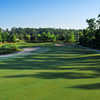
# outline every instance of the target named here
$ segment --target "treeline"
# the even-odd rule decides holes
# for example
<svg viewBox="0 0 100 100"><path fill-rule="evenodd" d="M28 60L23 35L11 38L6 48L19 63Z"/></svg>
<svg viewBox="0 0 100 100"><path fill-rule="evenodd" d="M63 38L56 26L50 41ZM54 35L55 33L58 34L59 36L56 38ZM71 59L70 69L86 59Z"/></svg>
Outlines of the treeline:
<svg viewBox="0 0 100 100"><path fill-rule="evenodd" d="M7 30L4 30L0 28L0 41L1 43L6 42L18 42L22 41L29 42L51 42L62 41L66 43L66 42L68 43L72 43L76 42L80 44L81 45L88 47L99 49L100 49L100 16L99 14L97 18L95 18L87 19L86 21L88 25L89 26L85 29L81 30L68 29L70 30L66 29L62 29L46 28L37 28L39 29L35 28L12 28L11 30L5 29Z"/></svg>
<svg viewBox="0 0 100 100"><path fill-rule="evenodd" d="M5 29L7 30L0 29L0 42L18 42L22 41L31 42L54 42L58 41L71 42L71 43L76 42L79 40L79 36L78 34L83 31L79 30L73 30L69 29L71 30L61 29L45 28L41 28L37 29L33 28L12 28L11 30Z"/></svg>
<svg viewBox="0 0 100 100"><path fill-rule="evenodd" d="M88 23L88 27L84 30L81 32L80 33L80 37L79 41L81 45L92 48L100 49L100 16L99 14L97 18L95 18L87 19L86 22Z"/></svg>

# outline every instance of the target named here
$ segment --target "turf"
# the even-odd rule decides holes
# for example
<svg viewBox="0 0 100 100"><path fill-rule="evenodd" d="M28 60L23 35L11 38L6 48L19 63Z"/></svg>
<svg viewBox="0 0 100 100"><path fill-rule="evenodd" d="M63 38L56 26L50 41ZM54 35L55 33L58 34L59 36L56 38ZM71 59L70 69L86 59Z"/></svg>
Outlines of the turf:
<svg viewBox="0 0 100 100"><path fill-rule="evenodd" d="M41 49L37 51L31 53L31 55L27 55L25 56L21 55L16 57L12 57L4 59L0 58L0 100L99 100L100 98L100 54L95 54L97 53L92 51L80 48L68 48L67 46L61 47L56 47L51 44L52 43L42 44L44 43L38 44L40 43L35 44L31 44L27 43L29 44L17 44L17 45L25 47L41 46Z"/></svg>

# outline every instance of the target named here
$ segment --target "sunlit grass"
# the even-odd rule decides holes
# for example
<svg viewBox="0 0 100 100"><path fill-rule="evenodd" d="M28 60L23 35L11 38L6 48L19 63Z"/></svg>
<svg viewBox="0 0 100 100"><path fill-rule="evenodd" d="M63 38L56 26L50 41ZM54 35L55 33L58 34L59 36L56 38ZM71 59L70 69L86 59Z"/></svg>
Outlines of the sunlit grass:
<svg viewBox="0 0 100 100"><path fill-rule="evenodd" d="M36 47L40 46L42 48L39 50L31 53L31 55L22 56L22 55L13 58L5 59L0 58L0 100L99 100L100 96L100 54L95 54L97 53L93 51L80 48L68 48L67 46L63 47L55 47L54 44L46 43L40 43L34 44L30 43L24 43L22 44L16 44L20 47Z"/></svg>

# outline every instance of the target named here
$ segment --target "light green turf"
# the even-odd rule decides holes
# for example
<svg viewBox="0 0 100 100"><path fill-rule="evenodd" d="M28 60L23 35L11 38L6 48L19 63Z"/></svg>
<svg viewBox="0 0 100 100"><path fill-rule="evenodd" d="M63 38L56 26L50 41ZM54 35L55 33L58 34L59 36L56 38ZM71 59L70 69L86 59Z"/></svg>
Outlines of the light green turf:
<svg viewBox="0 0 100 100"><path fill-rule="evenodd" d="M50 43L44 44L40 44L36 43L38 44L18 44L16 45L27 47L37 46L41 46L41 49L35 52L34 52L30 55L23 56L21 55L13 58L5 59L0 58L0 100L100 100L100 54L96 54L95 52L79 48L75 48L61 47L55 47L51 44Z"/></svg>

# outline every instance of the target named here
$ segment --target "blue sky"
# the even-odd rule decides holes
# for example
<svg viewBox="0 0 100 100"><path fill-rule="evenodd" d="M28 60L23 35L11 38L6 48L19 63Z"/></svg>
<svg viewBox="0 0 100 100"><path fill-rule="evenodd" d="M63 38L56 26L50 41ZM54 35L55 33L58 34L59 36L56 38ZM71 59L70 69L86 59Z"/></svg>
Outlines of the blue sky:
<svg viewBox="0 0 100 100"><path fill-rule="evenodd" d="M85 21L87 18L96 17L100 12L100 0L0 0L0 27L4 28L19 27L47 27L64 28L74 28L78 29L81 28L85 28L87 25Z"/></svg>

